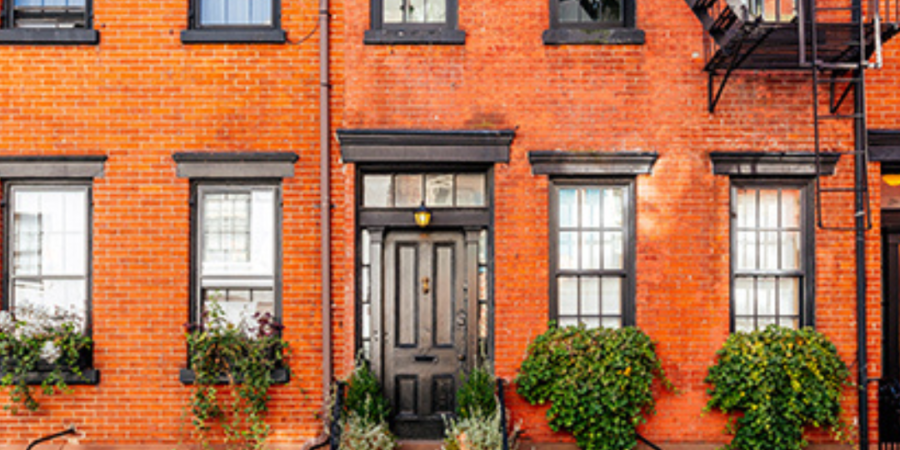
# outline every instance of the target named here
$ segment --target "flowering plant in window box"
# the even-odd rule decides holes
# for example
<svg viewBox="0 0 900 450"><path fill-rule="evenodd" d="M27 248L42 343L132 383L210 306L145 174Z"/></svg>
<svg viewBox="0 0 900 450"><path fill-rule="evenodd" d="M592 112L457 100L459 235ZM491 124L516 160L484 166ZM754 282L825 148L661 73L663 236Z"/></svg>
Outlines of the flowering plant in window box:
<svg viewBox="0 0 900 450"><path fill-rule="evenodd" d="M43 308L27 306L17 308L15 313L0 310L0 385L9 390L10 402L3 407L16 413L21 405L34 412L40 407L35 397L32 384L38 384L43 395L52 395L57 391L70 392L66 379L83 377L84 351L90 349L93 340L83 333L83 319L79 315L59 310L52 312Z"/></svg>
<svg viewBox="0 0 900 450"><path fill-rule="evenodd" d="M204 447L209 441L208 436L214 425L218 424L224 433L226 443L245 448L260 449L272 430L265 422L270 388L275 382L272 374L278 368L283 366L283 357L289 345L279 336L284 327L269 314L254 314L253 319L235 324L227 321L221 306L215 301L206 304L208 309L200 323L186 324L190 368L193 372L192 388L189 408L193 416L192 423ZM219 390L226 390L231 395L219 396Z"/></svg>

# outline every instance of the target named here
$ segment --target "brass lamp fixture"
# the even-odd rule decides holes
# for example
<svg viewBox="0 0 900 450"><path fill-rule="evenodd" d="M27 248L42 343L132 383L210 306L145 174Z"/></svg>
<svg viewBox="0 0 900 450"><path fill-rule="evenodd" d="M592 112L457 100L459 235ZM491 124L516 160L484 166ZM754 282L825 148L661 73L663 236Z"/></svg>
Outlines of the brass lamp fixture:
<svg viewBox="0 0 900 450"><path fill-rule="evenodd" d="M426 228L430 224L432 215L431 211L425 206L423 201L422 204L414 211L414 215L415 223L421 228Z"/></svg>

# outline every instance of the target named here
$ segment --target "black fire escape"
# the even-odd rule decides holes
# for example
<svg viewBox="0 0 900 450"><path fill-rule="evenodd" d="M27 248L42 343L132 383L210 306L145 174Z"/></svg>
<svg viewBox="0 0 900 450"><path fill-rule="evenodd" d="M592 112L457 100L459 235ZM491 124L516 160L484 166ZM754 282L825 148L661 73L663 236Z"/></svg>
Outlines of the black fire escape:
<svg viewBox="0 0 900 450"><path fill-rule="evenodd" d="M825 230L854 232L856 249L857 309L857 377L862 385L882 380L880 400L880 445L882 449L900 449L900 384L888 386L889 381L869 378L867 371L865 311L866 297L865 231L871 227L867 170L868 162L865 86L865 70L871 68L880 68L882 63L882 45L900 32L900 0L685 0L706 30L706 64L704 69L708 74L708 109L714 112L730 79L737 74L747 71L789 71L808 74L810 110L814 127L814 150L818 166L823 151L823 130L847 130L852 123L854 143L853 151L834 152L853 160L854 176L852 181L838 182L824 186L816 173L816 214L818 228ZM868 406L864 389L859 394L860 449L868 449ZM836 199L853 196L853 215L823 214L823 203L843 204ZM899 404L889 408L891 392ZM847 128L829 126L835 122L848 124Z"/></svg>

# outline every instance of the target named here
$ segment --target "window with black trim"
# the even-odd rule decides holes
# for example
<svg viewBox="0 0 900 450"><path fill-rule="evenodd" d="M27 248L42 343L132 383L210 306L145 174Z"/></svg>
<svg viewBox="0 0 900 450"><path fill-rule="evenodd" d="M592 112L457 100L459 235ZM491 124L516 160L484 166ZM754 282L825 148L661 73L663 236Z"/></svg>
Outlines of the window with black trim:
<svg viewBox="0 0 900 450"><path fill-rule="evenodd" d="M635 29L636 23L635 17L636 9L635 0L550 0L550 29L544 33L544 44L644 44L644 31Z"/></svg>
<svg viewBox="0 0 900 450"><path fill-rule="evenodd" d="M190 0L189 21L190 29L182 32L182 42L187 43L282 43L286 41L286 34L280 27L280 0Z"/></svg>
<svg viewBox="0 0 900 450"><path fill-rule="evenodd" d="M194 218L194 260L193 319L197 322L211 301L216 301L221 308L227 321L237 326L253 326L255 314L269 314L280 318L280 186L273 184L234 184L196 183L195 187Z"/></svg>
<svg viewBox="0 0 900 450"><path fill-rule="evenodd" d="M4 0L2 6L2 19L0 23L0 43L10 44L21 43L70 44L95 44L99 41L98 33L92 29L92 0Z"/></svg>
<svg viewBox="0 0 900 450"><path fill-rule="evenodd" d="M583 324L589 327L601 327L615 328L634 324L633 307L634 277L634 233L633 180L619 181L614 180L588 181L554 179L551 186L551 318L561 326Z"/></svg>
<svg viewBox="0 0 900 450"><path fill-rule="evenodd" d="M463 44L465 40L465 33L457 28L457 16L458 0L371 0L371 29L366 31L365 42L369 44Z"/></svg>
<svg viewBox="0 0 900 450"><path fill-rule="evenodd" d="M809 310L814 287L812 211L809 207L810 183L806 181L733 181L731 190L732 202L732 304L731 311L733 331L750 331L774 324L794 328L811 325Z"/></svg>

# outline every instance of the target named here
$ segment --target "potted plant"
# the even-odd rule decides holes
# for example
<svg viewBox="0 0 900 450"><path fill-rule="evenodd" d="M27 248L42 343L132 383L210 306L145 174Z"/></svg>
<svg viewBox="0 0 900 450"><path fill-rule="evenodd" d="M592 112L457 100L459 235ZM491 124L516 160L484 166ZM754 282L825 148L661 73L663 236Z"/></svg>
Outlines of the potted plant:
<svg viewBox="0 0 900 450"><path fill-rule="evenodd" d="M3 407L17 414L20 404L33 412L39 408L31 383L38 384L43 395L53 395L56 391L70 392L65 375L73 375L76 379L82 377L82 352L90 348L92 340L83 333L83 320L79 315L58 309L52 312L44 308L23 305L14 313L0 310L0 385L9 390L9 402ZM38 371L40 376L34 376Z"/></svg>
<svg viewBox="0 0 900 450"><path fill-rule="evenodd" d="M552 403L547 412L550 427L555 431L565 430L573 433L579 448L602 450L631 450L637 443L636 427L645 422L645 414L652 412L654 407L653 384L657 379L667 388L673 387L666 377L656 353L653 341L639 329L630 326L618 329L598 328L589 329L582 326L556 327L552 326L529 345L527 358L522 364L516 381L518 393L531 404Z"/></svg>
<svg viewBox="0 0 900 450"><path fill-rule="evenodd" d="M188 345L190 369L194 372L189 408L193 416L192 423L204 446L208 446L208 434L214 425L218 424L224 433L226 443L242 448L255 449L262 448L271 431L265 420L270 398L269 390L274 383L273 372L283 365L284 354L288 349L288 345L279 334L285 328L269 314L254 314L253 319L235 324L227 321L221 306L215 301L210 301L200 323L186 324L186 337ZM230 401L226 403L219 391L222 386L226 387Z"/></svg>
<svg viewBox="0 0 900 450"><path fill-rule="evenodd" d="M508 433L507 437L510 449L517 448L517 438L521 431L517 425L510 431L503 429L501 410L502 406L493 391L496 384L495 378L491 375L489 367L485 365L474 368L466 378L457 393L456 418L445 417L445 436L442 450L496 450L502 448L504 433Z"/></svg>
<svg viewBox="0 0 900 450"><path fill-rule="evenodd" d="M340 439L340 450L392 450L398 447L397 440L390 431L388 421L390 414L390 407L388 401L383 395L381 386L366 362L360 359L346 383L348 387L344 400L340 421L341 432Z"/></svg>
<svg viewBox="0 0 900 450"><path fill-rule="evenodd" d="M717 409L727 414L737 414L729 423L728 432L735 436L727 449L756 450L776 448L787 450L799 450L807 446L803 436L804 427L810 426L828 428L840 440L846 437L846 426L842 420L841 395L845 387L850 385L848 368L840 358L834 345L823 335L810 328L797 330L772 325L762 330L733 333L717 353L718 359L710 368L706 381L713 386L708 391L710 398L705 410Z"/></svg>

